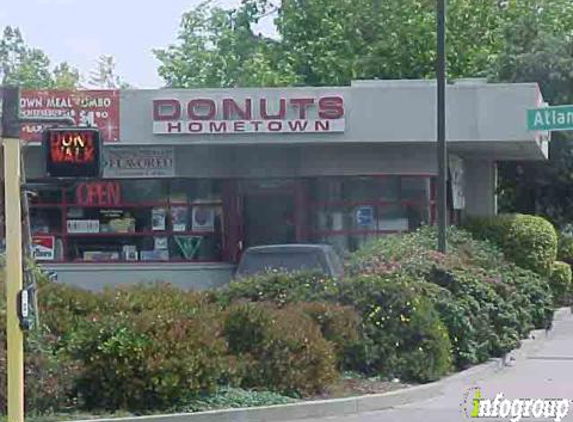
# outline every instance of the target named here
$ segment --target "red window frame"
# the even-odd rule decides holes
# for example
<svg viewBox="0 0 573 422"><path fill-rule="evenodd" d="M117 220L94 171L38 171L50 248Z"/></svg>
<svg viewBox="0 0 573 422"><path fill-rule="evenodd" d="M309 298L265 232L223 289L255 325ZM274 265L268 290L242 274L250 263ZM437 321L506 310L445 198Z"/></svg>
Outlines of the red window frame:
<svg viewBox="0 0 573 422"><path fill-rule="evenodd" d="M67 233L67 214L68 208L134 209L150 209L154 207L160 207L169 208L173 206L189 206L193 204L168 200L164 201L135 203L123 202L112 206L90 205L80 205L67 201L66 194L69 188L63 187L54 189L60 191L60 202L36 202L30 201L29 207L30 211L34 209L56 209L60 210L61 226L61 231L42 233L32 233L32 236L53 236L57 239L61 239L64 259L54 260L42 260L42 264L124 264L129 265L193 263L220 263L225 262L225 253L223 247L221 259L217 260L196 259L190 260L169 258L169 260L139 260L135 261L115 260L104 260L92 261L80 259L68 259L68 249L69 240L75 238L116 238L121 237L125 238L156 237L168 237L173 235L192 236L198 236L210 234L214 232L193 230L181 231L175 231L171 228L163 231L144 231L125 233ZM222 208L222 220L226 219L222 200L201 201L201 205L212 206L218 206ZM108 182L127 180L147 180L145 179L97 179ZM164 180L169 182L169 191L171 191L171 180L181 180L181 178L165 178ZM221 239L221 245L224 245L225 232L222 228L220 235Z"/></svg>
<svg viewBox="0 0 573 422"><path fill-rule="evenodd" d="M429 193L429 201L400 200L394 201L310 201L309 208L310 221L312 221L313 214L318 208L333 207L348 207L369 206L382 207L391 205L408 206L426 206L428 209L429 225L436 225L436 188L435 175L431 174L380 174L376 175L331 176L323 177L344 178L362 177L383 178L392 177L429 179L430 184ZM324 236L341 236L364 235L375 235L400 233L402 231L396 230L366 229L325 230L311 229L311 234L314 239Z"/></svg>

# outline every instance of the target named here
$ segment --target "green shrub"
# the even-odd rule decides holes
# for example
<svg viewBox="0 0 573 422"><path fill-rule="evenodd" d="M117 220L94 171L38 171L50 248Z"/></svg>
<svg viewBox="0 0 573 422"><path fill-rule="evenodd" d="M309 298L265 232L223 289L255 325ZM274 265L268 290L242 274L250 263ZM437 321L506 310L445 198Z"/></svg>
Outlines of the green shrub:
<svg viewBox="0 0 573 422"><path fill-rule="evenodd" d="M67 336L74 332L78 324L83 321L92 314L102 313L103 305L100 295L89 291L53 282L47 282L39 284L38 295L38 301L40 322L43 328L49 333L59 338Z"/></svg>
<svg viewBox="0 0 573 422"><path fill-rule="evenodd" d="M504 245L504 252L508 259L514 262L525 269L529 269L541 275L548 276L551 272L552 266L557 256L557 235L553 226L546 220L541 217L525 215L517 215L514 220L507 234Z"/></svg>
<svg viewBox="0 0 573 422"><path fill-rule="evenodd" d="M77 380L76 386L80 399L86 408L112 410L123 409L139 411L147 409L162 409L183 404L185 400L198 394L212 392L224 374L228 360L226 344L219 335L220 323L215 313L205 311L193 317L155 310L149 310L136 315L123 314L107 316L86 323L78 329L69 346L71 356L79 361L82 371Z"/></svg>
<svg viewBox="0 0 573 422"><path fill-rule="evenodd" d="M501 247L504 247L506 237L516 217L516 214L500 214L492 217L472 217L466 218L462 225L463 228L471 233L476 239L489 241Z"/></svg>
<svg viewBox="0 0 573 422"><path fill-rule="evenodd" d="M565 262L569 264L573 264L573 236L569 234L565 234L561 233L559 236L558 253L558 260Z"/></svg>
<svg viewBox="0 0 573 422"><path fill-rule="evenodd" d="M152 310L168 310L179 314L193 316L201 312L204 307L210 306L212 300L208 292L192 291L186 291L167 283L144 283L135 285L119 286L105 290L101 296L101 301L105 304L106 312L136 314Z"/></svg>
<svg viewBox="0 0 573 422"><path fill-rule="evenodd" d="M539 216L516 214L511 214L485 218L470 218L463 226L472 233L476 238L490 241L501 247L506 258L525 269L529 269L541 275L546 276L550 274L552 265L557 256L557 234L550 222Z"/></svg>
<svg viewBox="0 0 573 422"><path fill-rule="evenodd" d="M561 305L567 305L571 303L572 285L572 272L571 267L567 262L556 261L553 266L553 269L549 280L553 295L556 304Z"/></svg>
<svg viewBox="0 0 573 422"><path fill-rule="evenodd" d="M371 276L366 275L353 277L340 285L339 298L342 304L355 306L362 316L364 337L362 353L357 353L354 357L354 367L362 372L413 381L426 382L437 379L447 373L451 367L451 344L446 330L428 296L428 290L432 289L430 285L410 278Z"/></svg>
<svg viewBox="0 0 573 422"><path fill-rule="evenodd" d="M521 337L525 338L531 329L544 329L550 326L553 318L554 309L552 292L547 281L536 273L522 268L514 264L508 264L498 268L491 269L505 284L511 288L506 299L512 307L516 310L520 324Z"/></svg>
<svg viewBox="0 0 573 422"><path fill-rule="evenodd" d="M521 338L526 337L532 328L545 328L550 322L553 314L551 294L547 284L537 274L507 262L499 248L490 242L473 239L468 232L453 227L448 229L448 255L442 255L434 250L437 240L436 230L432 227L425 227L413 233L389 236L374 241L352 256L350 272L354 274L371 274L389 277L401 274L406 277L423 280L442 287L430 295L448 331L453 349L453 361L456 367L461 368L484 361L492 355L499 355L516 346Z"/></svg>
<svg viewBox="0 0 573 422"><path fill-rule="evenodd" d="M499 356L509 351L518 345L520 339L518 314L514 308L498 294L497 290L504 287L500 279L485 279L477 273L472 273L467 270L443 267L437 268L429 275L428 280L445 288L452 293L454 301L470 306L469 320L474 329L474 340L477 347L475 352L479 362L483 356L484 348L488 355ZM467 333L458 332L453 335L459 339L464 337ZM466 350L462 352L474 352L470 349Z"/></svg>
<svg viewBox="0 0 573 422"><path fill-rule="evenodd" d="M39 327L34 326L24 337L24 364L25 410L27 414L35 415L64 410L73 405L73 382L78 373L78 369L75 364L57 351L58 337L49 333ZM0 327L0 414L5 414L7 402L6 315L5 288L3 277L3 271L0 271ZM47 282L43 277L39 277L40 286L44 286ZM31 266L32 271L38 272L37 267Z"/></svg>
<svg viewBox="0 0 573 422"><path fill-rule="evenodd" d="M45 414L64 411L74 406L74 381L81 371L77 364L69 359L67 355L57 350L57 338L53 336L32 332L27 335L25 346L25 363L24 367L25 385L25 409L28 414Z"/></svg>
<svg viewBox="0 0 573 422"><path fill-rule="evenodd" d="M270 272L231 282L231 284L218 292L218 301L226 306L231 302L239 299L254 302L261 302L270 301L279 306L294 302L311 302L320 301L329 298L334 298L338 282L317 273L295 273L291 274L280 272Z"/></svg>
<svg viewBox="0 0 573 422"><path fill-rule="evenodd" d="M352 356L356 349L360 347L360 326L361 320L359 315L353 307L334 304L314 302L308 303L303 302L290 305L286 308L308 315L319 327L324 338L333 344L339 368L344 370L350 368L349 356Z"/></svg>
<svg viewBox="0 0 573 422"><path fill-rule="evenodd" d="M261 303L234 304L228 311L225 321L223 332L229 344L229 349L250 364L243 380L243 386L247 388L263 388L290 395L319 393L336 378L335 359L332 344L323 338L317 325L310 317L293 309L277 309L273 305Z"/></svg>
<svg viewBox="0 0 573 422"><path fill-rule="evenodd" d="M268 406L282 404L297 403L296 399L267 391L246 390L238 388L221 387L217 389L215 394L204 395L194 398L182 408L173 409L177 412L197 412L221 409L238 408Z"/></svg>
<svg viewBox="0 0 573 422"><path fill-rule="evenodd" d="M45 336L33 331L26 336L24 362L25 396L25 409L28 414L42 414L66 409L73 404L73 381L77 373L77 367L69 360L55 353L54 348L55 337ZM6 316L5 309L1 310L0 317L0 364L0 413L5 414L7 402L7 383L6 334Z"/></svg>

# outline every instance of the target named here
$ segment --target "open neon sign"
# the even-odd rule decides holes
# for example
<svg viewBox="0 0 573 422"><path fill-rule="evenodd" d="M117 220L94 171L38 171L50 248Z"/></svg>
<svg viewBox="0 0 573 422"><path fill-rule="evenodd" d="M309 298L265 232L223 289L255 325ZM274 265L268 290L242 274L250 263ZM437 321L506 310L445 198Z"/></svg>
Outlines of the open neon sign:
<svg viewBox="0 0 573 422"><path fill-rule="evenodd" d="M49 176L63 178L97 178L101 177L102 168L101 163L101 155L102 150L100 138L98 129L84 128L52 128L46 130L44 134L44 148L46 160L46 171Z"/></svg>

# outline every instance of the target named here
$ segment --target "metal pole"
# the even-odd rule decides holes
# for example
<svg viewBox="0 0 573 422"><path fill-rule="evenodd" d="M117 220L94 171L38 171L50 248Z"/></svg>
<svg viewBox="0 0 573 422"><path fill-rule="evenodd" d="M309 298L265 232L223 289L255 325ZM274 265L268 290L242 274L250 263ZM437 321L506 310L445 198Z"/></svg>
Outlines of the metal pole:
<svg viewBox="0 0 573 422"><path fill-rule="evenodd" d="M438 234L438 250L446 254L447 195L447 157L446 134L446 69L445 36L445 23L446 9L445 0L437 0L437 62L436 66L437 84L437 153L438 169L437 192L437 212Z"/></svg>
<svg viewBox="0 0 573 422"><path fill-rule="evenodd" d="M5 267L7 307L6 312L7 347L7 375L8 399L7 420L11 422L24 422L24 368L23 335L18 318L18 295L23 286L22 257L21 202L20 169L20 141L16 138L5 138L3 142L4 146L5 219L6 233L6 262Z"/></svg>

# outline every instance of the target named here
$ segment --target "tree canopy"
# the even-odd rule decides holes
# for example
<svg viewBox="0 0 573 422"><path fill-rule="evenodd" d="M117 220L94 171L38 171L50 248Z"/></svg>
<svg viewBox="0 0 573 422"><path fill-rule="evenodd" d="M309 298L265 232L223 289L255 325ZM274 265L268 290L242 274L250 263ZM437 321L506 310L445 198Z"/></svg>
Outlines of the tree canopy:
<svg viewBox="0 0 573 422"><path fill-rule="evenodd" d="M28 46L25 41L20 30L14 27L6 26L3 30L0 40L0 80L3 85L15 85L24 88L47 89L53 88L66 89L78 89L88 87L104 89L127 88L131 86L116 74L116 64L113 56L103 55L98 58L96 68L92 71L86 85L79 71L66 62L53 65L48 57L42 50Z"/></svg>
<svg viewBox="0 0 573 422"><path fill-rule="evenodd" d="M103 89L120 89L118 88L126 89L132 86L126 82L117 74L116 69L117 65L113 56L109 55L103 55L98 58L96 66L97 67L90 72L89 80L89 84L91 87Z"/></svg>
<svg viewBox="0 0 573 422"><path fill-rule="evenodd" d="M0 41L0 78L3 85L15 85L27 88L74 88L78 87L80 80L79 72L68 64L64 62L52 67L50 60L44 52L38 49L30 47L26 44L19 29L7 25L3 31Z"/></svg>
<svg viewBox="0 0 573 422"><path fill-rule="evenodd" d="M291 85L348 85L352 79L433 78L435 73L435 0L283 0L279 7L270 0L244 0L237 9L216 8L208 1L183 15L177 42L155 53L160 62L159 73L169 87L286 86ZM569 34L573 26L573 3L568 0L448 0L447 34L448 38L448 73L450 78L486 76L510 45L531 45L539 34ZM272 40L254 32L255 25L262 19L271 19L272 15L279 36Z"/></svg>

